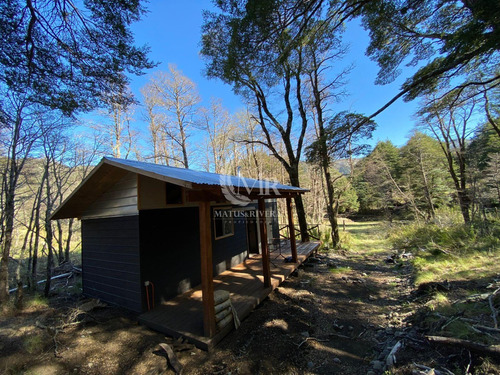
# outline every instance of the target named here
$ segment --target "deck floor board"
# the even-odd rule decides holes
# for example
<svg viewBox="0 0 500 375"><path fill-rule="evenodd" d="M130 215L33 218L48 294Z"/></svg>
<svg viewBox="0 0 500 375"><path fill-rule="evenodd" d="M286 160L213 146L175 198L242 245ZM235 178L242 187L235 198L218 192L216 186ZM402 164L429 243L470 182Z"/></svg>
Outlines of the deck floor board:
<svg viewBox="0 0 500 375"><path fill-rule="evenodd" d="M274 288L278 286L303 262L320 246L319 242L297 243L298 263L286 263L284 258L291 256L290 242L284 240L281 250L283 257L273 253L271 255L271 287L264 288L263 283L262 264L261 255L254 254L242 263L222 273L214 278L214 289L230 291L231 300L240 320L246 318L256 306L262 302ZM182 336L202 349L208 350L230 332L230 328L221 331L211 338L203 337L203 311L201 287L199 286L170 300L139 316L139 322L151 328L174 337Z"/></svg>

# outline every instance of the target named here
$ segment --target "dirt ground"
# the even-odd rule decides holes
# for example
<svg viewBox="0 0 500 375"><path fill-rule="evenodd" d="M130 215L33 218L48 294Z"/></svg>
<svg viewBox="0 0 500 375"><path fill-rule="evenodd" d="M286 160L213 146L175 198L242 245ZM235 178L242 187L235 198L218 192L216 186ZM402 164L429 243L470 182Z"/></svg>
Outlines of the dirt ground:
<svg viewBox="0 0 500 375"><path fill-rule="evenodd" d="M389 370L387 360L390 351L400 342L401 347L395 354L396 365L387 373L400 374L481 374L498 374L498 361L464 349L432 345L423 336L431 331L423 324L422 311L429 312L412 286L410 262L404 257L392 262L393 249L373 251L369 248L353 253L323 253L312 259L277 289L244 321L239 329L232 332L211 352L207 353L181 341L167 338L136 323L135 316L108 306L95 306L88 310L89 302L77 294L63 289L46 303L32 304L20 313L4 311L0 321L0 374L174 374L159 346L160 343L169 343L174 349L185 374L358 374L377 375Z"/></svg>

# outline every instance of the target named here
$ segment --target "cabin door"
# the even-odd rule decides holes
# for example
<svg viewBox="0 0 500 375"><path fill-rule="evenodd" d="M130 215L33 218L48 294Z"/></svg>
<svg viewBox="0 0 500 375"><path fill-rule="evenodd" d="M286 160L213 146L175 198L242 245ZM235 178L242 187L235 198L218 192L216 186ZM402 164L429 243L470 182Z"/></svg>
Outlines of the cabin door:
<svg viewBox="0 0 500 375"><path fill-rule="evenodd" d="M258 254L259 252L258 240L257 221L256 217L251 217L247 218L247 234L248 250L249 254Z"/></svg>

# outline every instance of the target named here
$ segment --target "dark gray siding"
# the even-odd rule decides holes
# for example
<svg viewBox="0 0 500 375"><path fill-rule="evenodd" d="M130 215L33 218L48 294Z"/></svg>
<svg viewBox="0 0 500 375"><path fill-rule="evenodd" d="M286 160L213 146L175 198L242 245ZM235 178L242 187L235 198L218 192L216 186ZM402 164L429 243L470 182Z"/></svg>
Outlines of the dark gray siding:
<svg viewBox="0 0 500 375"><path fill-rule="evenodd" d="M199 223L199 207L180 208L149 210L140 210L140 217L142 281L150 281L154 283L156 303L169 299L194 287L201 283Z"/></svg>
<svg viewBox="0 0 500 375"><path fill-rule="evenodd" d="M82 243L83 293L87 296L100 299L109 303L123 307L136 312L142 312L142 301L140 275L139 228L139 220L138 215L134 216L111 218L82 220Z"/></svg>
<svg viewBox="0 0 500 375"><path fill-rule="evenodd" d="M149 210L140 210L141 256L142 284L146 281L154 282L155 289L155 302L158 303L162 300L167 300L187 291L201 283L200 247L199 226L199 207L180 208ZM247 257L247 239L245 219L236 219L234 224L235 234L216 241L212 230L214 276L233 266L242 262Z"/></svg>
<svg viewBox="0 0 500 375"><path fill-rule="evenodd" d="M243 216L242 218L234 217L234 235L220 239L215 240L214 234L212 230L213 255L214 275L217 275L226 270L238 264L242 263L247 256L247 241L246 220Z"/></svg>

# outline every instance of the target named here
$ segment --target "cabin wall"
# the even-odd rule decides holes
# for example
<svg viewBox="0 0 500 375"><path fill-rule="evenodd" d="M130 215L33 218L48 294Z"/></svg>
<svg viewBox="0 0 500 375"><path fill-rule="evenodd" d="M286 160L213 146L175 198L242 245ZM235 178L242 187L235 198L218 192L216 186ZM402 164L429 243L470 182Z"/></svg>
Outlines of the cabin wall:
<svg viewBox="0 0 500 375"><path fill-rule="evenodd" d="M214 269L214 276L219 274L243 262L248 255L248 248L246 222L246 218L242 217L236 217L233 219L234 227L234 235L216 240L214 231L212 228L212 240L213 248L212 253ZM213 222L213 210L212 212L212 224Z"/></svg>
<svg viewBox="0 0 500 375"><path fill-rule="evenodd" d="M100 218L109 217L118 217L138 215L137 200L137 174L130 172L104 193L85 210L82 216L82 219Z"/></svg>
<svg viewBox="0 0 500 375"><path fill-rule="evenodd" d="M199 220L199 207L178 208L151 210L140 210L140 216L141 260L142 284L146 281L153 282L155 289L155 297L156 303L168 299L185 292L201 283Z"/></svg>
<svg viewBox="0 0 500 375"><path fill-rule="evenodd" d="M83 294L89 297L95 298L138 312L142 312L142 295L140 275L139 219L137 215L124 217L82 220L82 271Z"/></svg>
<svg viewBox="0 0 500 375"><path fill-rule="evenodd" d="M139 196L138 201L140 210L167 208L166 195L166 182L157 180L149 177L140 175L138 184Z"/></svg>
<svg viewBox="0 0 500 375"><path fill-rule="evenodd" d="M142 277L141 286L146 281L152 281L155 287L155 302L159 303L163 300L167 300L187 291L200 284L201 279L199 223L199 207L181 207L168 209L146 210L140 210L141 266ZM212 225L212 244L213 268L214 276L244 261L248 254L246 223L244 218L240 219L236 218L234 224L234 235L216 240Z"/></svg>

